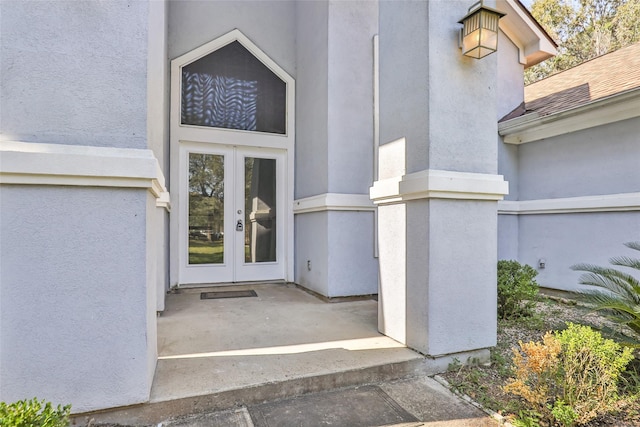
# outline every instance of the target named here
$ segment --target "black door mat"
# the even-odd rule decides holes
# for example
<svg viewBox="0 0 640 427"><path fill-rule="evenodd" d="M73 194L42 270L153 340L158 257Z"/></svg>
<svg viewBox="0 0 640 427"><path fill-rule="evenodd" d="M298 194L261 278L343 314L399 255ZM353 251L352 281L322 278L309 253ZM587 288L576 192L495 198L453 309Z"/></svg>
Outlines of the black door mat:
<svg viewBox="0 0 640 427"><path fill-rule="evenodd" d="M244 290L240 291L226 291L204 292L200 293L200 299L217 299L234 298L253 297L257 297L256 291L252 290Z"/></svg>
<svg viewBox="0 0 640 427"><path fill-rule="evenodd" d="M363 387L306 395L291 399L266 403L248 408L256 427L292 427L343 426L355 427L366 426L382 426L419 421L405 410L380 388L376 386L363 386Z"/></svg>

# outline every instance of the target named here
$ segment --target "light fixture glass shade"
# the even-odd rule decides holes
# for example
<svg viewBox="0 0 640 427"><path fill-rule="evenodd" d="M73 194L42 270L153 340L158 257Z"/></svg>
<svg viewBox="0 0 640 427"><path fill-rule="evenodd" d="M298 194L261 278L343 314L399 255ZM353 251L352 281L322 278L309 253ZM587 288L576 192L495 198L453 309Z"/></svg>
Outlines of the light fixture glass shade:
<svg viewBox="0 0 640 427"><path fill-rule="evenodd" d="M484 6L480 1L471 7L468 14L459 22L464 26L462 30L461 41L462 52L464 55L479 59L496 51L498 42L498 23L500 18L506 14Z"/></svg>

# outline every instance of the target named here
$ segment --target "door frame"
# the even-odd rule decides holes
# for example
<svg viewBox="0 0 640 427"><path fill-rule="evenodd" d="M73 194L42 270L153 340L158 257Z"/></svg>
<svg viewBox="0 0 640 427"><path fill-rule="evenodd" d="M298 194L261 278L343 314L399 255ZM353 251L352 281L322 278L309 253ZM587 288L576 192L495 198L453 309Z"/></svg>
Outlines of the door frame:
<svg viewBox="0 0 640 427"><path fill-rule="evenodd" d="M186 190L180 187L181 178L179 174L187 172L181 169L181 145L188 143L225 145L252 148L268 148L282 150L285 154L284 211L283 250L284 258L282 259L284 274L283 280L293 282L294 273L294 219L293 210L294 194L295 122L295 80L283 69L261 50L237 28L171 61L170 114L170 191L172 195L172 209L170 215L170 238L169 245L170 287L181 286L180 270L181 250L179 230L180 221L186 221L182 213L181 200L185 199L180 193ZM238 42L258 59L286 84L286 134L271 134L262 132L201 127L181 124L181 71L183 67L235 41ZM209 283L225 283L213 281Z"/></svg>
<svg viewBox="0 0 640 427"><path fill-rule="evenodd" d="M212 283L206 279L218 275L217 283L232 283L261 280L271 281L284 279L285 257L284 233L278 231L285 228L286 217L280 217L278 213L286 210L284 206L286 202L283 198L285 184L286 158L284 150L216 144L199 144L182 141L180 145L180 163L184 171L188 171L189 153L208 154L224 156L224 192L225 198L223 214L224 220L224 243L223 262L218 264L188 264L189 241L188 237L189 227L186 222L178 221L179 239L177 243L180 251L179 274L182 284L191 286L201 284ZM244 258L245 241L245 232L237 233L234 226L238 218L237 209L242 208L243 230L248 226L244 220L246 216L245 207L246 188L244 162L245 157L272 159L276 161L276 202L274 207L276 211L276 250L277 258L275 262L247 263ZM180 218L188 217L188 194L184 191L179 194ZM188 186L187 172L180 175L180 188L185 190Z"/></svg>

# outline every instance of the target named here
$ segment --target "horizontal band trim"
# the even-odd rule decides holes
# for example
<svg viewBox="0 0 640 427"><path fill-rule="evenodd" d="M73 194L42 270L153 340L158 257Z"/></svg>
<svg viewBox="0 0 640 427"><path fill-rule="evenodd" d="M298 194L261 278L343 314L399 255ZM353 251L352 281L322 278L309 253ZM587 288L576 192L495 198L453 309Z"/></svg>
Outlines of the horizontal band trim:
<svg viewBox="0 0 640 427"><path fill-rule="evenodd" d="M392 178L376 181L370 190L370 198L376 204L382 204L397 203L410 200L439 198L441 199L480 200L502 200L508 192L508 182L504 181L503 176L499 175L436 170L425 170L419 172Z"/></svg>
<svg viewBox="0 0 640 427"><path fill-rule="evenodd" d="M37 143L30 143L10 141L1 141L0 146L0 184L45 185L113 187L136 188L147 188L156 198L156 206L170 209L170 196L165 185L165 179L159 164L152 151L147 149L136 149Z"/></svg>
<svg viewBox="0 0 640 427"><path fill-rule="evenodd" d="M502 215L522 215L545 214L581 213L598 212L636 211L640 210L640 193L622 193L618 194L602 195L551 199L545 199L521 201L502 201L498 203L498 213Z"/></svg>
<svg viewBox="0 0 640 427"><path fill-rule="evenodd" d="M314 212L331 211L375 211L375 206L366 194L326 193L301 199L294 200L294 214L301 214Z"/></svg>

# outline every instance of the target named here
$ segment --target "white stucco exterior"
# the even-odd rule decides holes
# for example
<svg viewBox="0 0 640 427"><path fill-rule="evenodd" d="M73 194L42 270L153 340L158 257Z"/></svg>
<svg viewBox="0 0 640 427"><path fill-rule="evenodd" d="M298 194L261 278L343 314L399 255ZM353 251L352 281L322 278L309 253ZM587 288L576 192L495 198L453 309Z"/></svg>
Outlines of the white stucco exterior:
<svg viewBox="0 0 640 427"><path fill-rule="evenodd" d="M164 309L164 293L172 286L182 286L178 265L180 229L190 230L183 216L188 195L182 147L224 145L227 153L242 147L277 150L287 169L282 173L285 202L278 209L285 218L284 280L291 281L328 298L379 294L379 331L431 357L485 350L496 343L496 260L508 253L526 260L538 255L541 216L497 215L501 199L516 203L535 198L587 196L596 192L639 191L625 176L605 176L589 185L553 168L574 159L572 153L602 150L597 133L588 141L570 137L558 144L504 145L498 134L498 119L522 102L522 70L552 51L514 0L499 0L491 5L512 11L500 37L500 52L479 61L462 56L458 47L459 20L470 6L466 1L154 1L89 1L75 2L1 2L0 149L0 400L10 401L33 396L72 404L75 413L148 402L157 356L156 313ZM207 133L194 126L183 132L180 118L181 67L234 38L287 84L286 131L282 136L216 129ZM621 136L617 153L608 159L612 167L630 168L637 143L621 137L638 131L636 120L615 128ZM619 212L620 230L638 223L635 215ZM557 164L545 162L547 151L556 152ZM591 222L577 222L570 226L585 231ZM546 226L563 230L564 224L547 220ZM197 284L222 282L213 275ZM566 182L565 188L550 190L557 181ZM591 167L575 165L577 175ZM557 245L543 251L550 259ZM232 135L222 141L208 136Z"/></svg>
<svg viewBox="0 0 640 427"><path fill-rule="evenodd" d="M637 166L640 149L640 119L633 118L539 140L520 145L505 144L507 150L516 152L517 169L513 169L507 176L513 176L518 185L516 201L506 202L500 206L499 258L504 259L515 259L535 267L539 274L536 280L541 286L568 291L578 290L578 273L569 269L573 264L584 263L607 265L609 258L626 252L623 243L640 240L640 191L640 173ZM545 268L540 268L540 259L545 261Z"/></svg>
<svg viewBox="0 0 640 427"><path fill-rule="evenodd" d="M0 262L0 400L11 401L36 396L58 402L72 402L75 413L148 401L156 361L156 329L157 291L165 286L163 221L169 201L158 156L162 156L163 136L148 139L147 78L150 5L146 2L2 2L1 8L2 70L0 82L2 116L0 150Z"/></svg>

